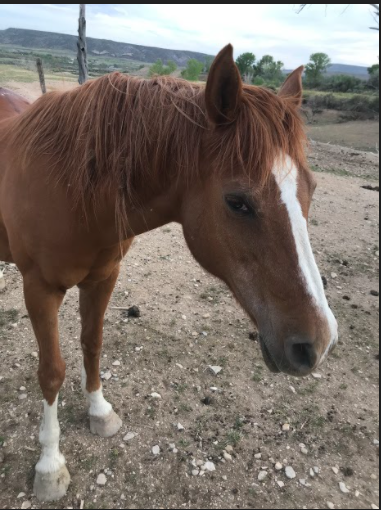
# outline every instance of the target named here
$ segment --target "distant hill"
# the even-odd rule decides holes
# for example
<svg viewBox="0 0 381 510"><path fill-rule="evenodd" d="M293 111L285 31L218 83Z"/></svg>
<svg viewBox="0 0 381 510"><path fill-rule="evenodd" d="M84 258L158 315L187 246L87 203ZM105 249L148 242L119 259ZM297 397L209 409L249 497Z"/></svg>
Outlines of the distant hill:
<svg viewBox="0 0 381 510"><path fill-rule="evenodd" d="M89 36L87 40L89 56L107 56L130 59L142 62L151 63L155 62L159 58L166 62L171 59L179 66L185 66L189 59L194 58L203 62L210 56L203 53L188 51L167 49L116 42L108 40L91 38ZM76 53L77 49L77 36L33 30L10 28L5 30L0 30L0 44L4 44L29 48L37 48L49 50L64 50Z"/></svg>
<svg viewBox="0 0 381 510"><path fill-rule="evenodd" d="M327 71L326 75L330 76L342 74L347 75L354 76L361 79L367 80L369 77L367 67L353 65L339 64L332 64ZM292 70L284 70L284 74L289 74Z"/></svg>

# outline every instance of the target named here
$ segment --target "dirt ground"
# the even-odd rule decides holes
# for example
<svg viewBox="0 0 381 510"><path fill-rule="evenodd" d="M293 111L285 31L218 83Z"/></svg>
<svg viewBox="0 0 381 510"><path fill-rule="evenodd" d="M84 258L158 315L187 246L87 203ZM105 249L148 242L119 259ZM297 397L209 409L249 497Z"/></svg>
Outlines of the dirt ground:
<svg viewBox="0 0 381 510"><path fill-rule="evenodd" d="M340 345L314 378L300 379L270 374L265 367L251 323L225 287L202 270L189 253L178 225L171 224L138 238L124 263L106 319L102 372L113 375L104 385L105 395L123 419L123 428L116 437L106 440L91 436L80 384L79 316L76 289L69 292L60 314L62 350L67 363L67 378L60 397L59 416L62 429L61 445L73 480L66 498L56 504L40 506L32 494L33 470L39 456L38 435L42 406L36 375L36 345L22 297L22 278L15 267L5 267L6 289L0 296L0 508L45 508L217 508L320 508L367 509L379 506L379 298L370 293L379 289L379 193L361 187L379 185L378 155L312 142L311 164L319 182L311 217L311 236L318 263L328 282L327 295L340 324ZM137 304L142 316L133 320L111 307L128 307ZM214 463L216 471L194 476L195 466L208 460ZM96 486L97 476L103 472L108 477L105 487ZM297 476L290 480L285 474L284 466L292 466ZM217 377L207 369L212 364L223 369ZM129 431L137 435L130 441L122 440ZM160 446L160 455L152 455L153 446ZM261 470L268 473L263 481L257 480ZM339 483L343 482L349 492L343 494ZM154 392L161 394L161 400L149 396ZM275 463L282 463L282 469L275 470Z"/></svg>

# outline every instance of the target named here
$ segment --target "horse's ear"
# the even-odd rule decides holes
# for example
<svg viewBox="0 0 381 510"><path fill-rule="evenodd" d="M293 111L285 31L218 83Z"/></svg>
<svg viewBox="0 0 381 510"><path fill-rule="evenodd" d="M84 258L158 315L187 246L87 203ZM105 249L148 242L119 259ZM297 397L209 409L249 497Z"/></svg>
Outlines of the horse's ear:
<svg viewBox="0 0 381 510"><path fill-rule="evenodd" d="M293 101L297 107L301 107L302 103L303 92L302 77L304 70L304 66L300 66L288 76L286 80L282 86L278 94L281 97L285 97Z"/></svg>
<svg viewBox="0 0 381 510"><path fill-rule="evenodd" d="M215 124L225 124L234 120L237 116L242 92L242 80L238 69L233 58L233 48L230 43L220 51L213 62L208 77L205 94L207 115L210 121Z"/></svg>

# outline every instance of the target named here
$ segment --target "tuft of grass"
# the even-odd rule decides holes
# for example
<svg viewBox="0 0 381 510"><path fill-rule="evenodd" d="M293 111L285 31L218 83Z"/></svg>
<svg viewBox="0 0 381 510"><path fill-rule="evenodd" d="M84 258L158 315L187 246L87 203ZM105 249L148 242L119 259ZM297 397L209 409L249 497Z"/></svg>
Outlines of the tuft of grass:
<svg viewBox="0 0 381 510"><path fill-rule="evenodd" d="M299 391L300 395L304 396L313 394L317 391L319 384L317 381L315 381L300 389Z"/></svg>
<svg viewBox="0 0 381 510"><path fill-rule="evenodd" d="M10 324L15 323L19 315L19 312L15 309L10 309L8 310L0 310L0 328L2 328Z"/></svg>
<svg viewBox="0 0 381 510"><path fill-rule="evenodd" d="M242 439L242 434L236 430L232 430L227 434L224 448L228 445L235 447L239 444Z"/></svg>

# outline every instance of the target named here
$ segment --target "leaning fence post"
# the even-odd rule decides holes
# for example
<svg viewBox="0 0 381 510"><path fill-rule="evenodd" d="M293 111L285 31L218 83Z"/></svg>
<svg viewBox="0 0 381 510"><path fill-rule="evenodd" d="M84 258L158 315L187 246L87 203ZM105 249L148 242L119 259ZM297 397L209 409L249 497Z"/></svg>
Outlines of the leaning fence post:
<svg viewBox="0 0 381 510"><path fill-rule="evenodd" d="M46 88L44 74L43 66L41 58L37 58L36 61L37 69L39 77L40 84L42 92L42 94L45 94L46 92Z"/></svg>
<svg viewBox="0 0 381 510"><path fill-rule="evenodd" d="M86 17L85 13L86 9L86 4L80 4L79 24L78 33L79 35L77 43L77 58L79 66L79 84L81 85L87 81L88 77L87 51L86 32Z"/></svg>

